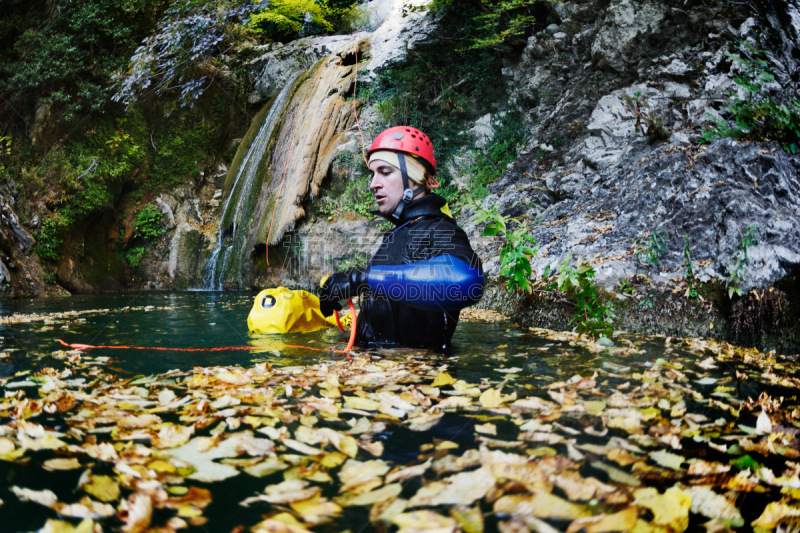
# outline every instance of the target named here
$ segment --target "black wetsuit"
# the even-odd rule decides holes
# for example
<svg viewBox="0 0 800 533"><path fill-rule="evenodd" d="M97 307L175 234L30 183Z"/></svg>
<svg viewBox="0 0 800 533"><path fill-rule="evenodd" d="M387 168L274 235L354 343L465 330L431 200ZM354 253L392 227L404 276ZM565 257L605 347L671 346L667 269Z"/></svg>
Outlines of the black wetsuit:
<svg viewBox="0 0 800 533"><path fill-rule="evenodd" d="M425 347L441 350L448 349L457 324L460 309L476 302L482 296L484 281L481 261L472 249L466 235L453 219L441 212L446 200L435 194L428 194L408 204L398 221L386 217L397 226L384 235L384 240L371 261L370 280L371 291L362 296L357 328L356 344L363 347L389 347L394 346ZM391 269L391 266L408 265L422 261L425 266L418 268ZM419 288L442 292L429 297L420 295ZM392 270L406 270L404 281L399 281ZM375 282L380 273L391 275ZM434 262L436 267L427 267ZM405 291L410 287L416 290Z"/></svg>

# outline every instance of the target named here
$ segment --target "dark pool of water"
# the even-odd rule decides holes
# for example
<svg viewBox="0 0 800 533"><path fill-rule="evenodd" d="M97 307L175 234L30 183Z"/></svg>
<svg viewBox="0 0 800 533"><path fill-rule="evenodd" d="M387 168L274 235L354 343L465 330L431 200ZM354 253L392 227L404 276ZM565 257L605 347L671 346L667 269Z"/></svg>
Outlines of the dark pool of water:
<svg viewBox="0 0 800 533"><path fill-rule="evenodd" d="M6 377L53 364L52 352L62 349L57 340L91 345L208 348L231 346L254 346L252 351L186 352L101 349L93 350L87 355L110 357L106 370L122 378L140 374L158 374L174 369L187 370L197 366L247 365L265 361L278 366L296 366L342 357L326 348L344 348L348 336L333 329L302 335L250 335L246 321L256 293L242 292L176 292L77 296L68 298L9 301L0 300L0 314L4 317L19 313L44 315L58 312L103 310L70 317L0 326L0 350L12 355L0 361L0 376ZM495 386L506 379L507 392L546 394L543 388L555 381L564 381L577 374L588 376L596 371L613 386L624 381L622 375L651 368L659 359L686 363L708 355L665 344L664 339L627 336L614 339L618 347L627 341L640 352L620 358L607 351L591 350L568 340L551 340L507 323L461 322L455 334L453 353L441 354L424 350L388 350L379 355L391 358L418 358L439 369L443 364L454 377L476 384L489 379ZM82 494L75 489L78 472L45 472L30 465L0 462L0 496L6 503L0 507L0 531L38 530L53 513L35 503L20 503L8 489L11 485L54 490L62 501L75 501ZM255 524L259 519L259 510L240 508L238 501L261 490L272 480L241 476L210 486L215 500L206 513L210 523L192 530L228 531L237 523ZM386 433L386 459L401 463L413 460L422 441L439 438L455 440L474 437L471 427L464 431L464 419L453 416L429 434L414 434L401 427ZM756 384L745 382L725 394L736 401L758 396L762 389ZM725 381L737 370L758 372L744 367L721 364L706 373ZM351 531L361 530L363 515L354 516ZM287 347L300 344L323 349L318 351ZM711 395L716 386L694 386Z"/></svg>
<svg viewBox="0 0 800 533"><path fill-rule="evenodd" d="M15 350L15 368L0 369L0 376L26 369L26 364L36 364L37 356L49 356L53 351L63 349L57 341L103 346L141 346L187 348L212 348L234 346L253 346L253 351L185 352L95 349L90 355L113 357L113 368L120 373L147 374L161 373L174 369L187 370L196 366L245 365L263 361L282 366L309 364L321 358L342 357L330 351L316 351L294 348L289 345L303 345L323 349L345 347L348 337L334 328L307 334L273 335L248 333L247 320L256 292L172 292L155 293L92 295L32 300L0 300L0 315L25 314L45 315L69 311L88 312L77 317L56 318L51 321L34 320L30 323L0 326L0 350ZM402 350L382 351L384 355L424 357L450 362L458 361L459 377L468 381L490 376L490 369L510 364L530 368L528 357L540 347L552 345L551 341L540 339L506 323L478 323L461 321L455 334L452 353L440 354L425 350Z"/></svg>

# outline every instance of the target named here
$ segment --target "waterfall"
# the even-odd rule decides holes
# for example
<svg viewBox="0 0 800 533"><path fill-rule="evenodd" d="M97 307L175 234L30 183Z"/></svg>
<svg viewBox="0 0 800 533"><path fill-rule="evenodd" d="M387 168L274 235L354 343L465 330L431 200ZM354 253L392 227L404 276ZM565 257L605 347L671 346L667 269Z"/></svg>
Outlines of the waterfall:
<svg viewBox="0 0 800 533"><path fill-rule="evenodd" d="M236 172L234 183L224 206L220 220L216 245L203 270L204 287L209 290L221 290L223 282L230 272L241 286L242 249L248 235L248 228L251 222L255 200L253 192L260 187L259 170L260 164L265 156L268 143L278 123L295 81L293 80L285 86L274 100L270 108L240 165L231 168L231 172Z"/></svg>

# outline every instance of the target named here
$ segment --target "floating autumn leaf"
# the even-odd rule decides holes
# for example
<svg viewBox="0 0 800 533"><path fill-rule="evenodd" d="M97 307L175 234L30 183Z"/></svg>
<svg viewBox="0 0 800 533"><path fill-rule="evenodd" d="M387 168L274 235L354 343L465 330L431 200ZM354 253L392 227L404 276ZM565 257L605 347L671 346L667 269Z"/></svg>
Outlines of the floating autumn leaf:
<svg viewBox="0 0 800 533"><path fill-rule="evenodd" d="M405 480L420 476L424 474L432 464L432 459L428 459L426 462L419 465L396 469L386 476L386 483L392 483L396 481Z"/></svg>
<svg viewBox="0 0 800 533"><path fill-rule="evenodd" d="M586 533L602 533L614 531L628 531L633 530L637 523L639 513L636 507L629 507L621 511L611 514L605 514L577 519L571 522L566 533L577 533L583 529Z"/></svg>
<svg viewBox="0 0 800 533"><path fill-rule="evenodd" d="M772 432L773 426L771 421L769 417L766 412L762 411L760 415L758 416L756 426L756 431L763 434L768 434Z"/></svg>
<svg viewBox="0 0 800 533"><path fill-rule="evenodd" d="M765 529L775 529L779 524L796 521L800 516L800 507L791 505L785 501L772 502L768 503L762 514L754 521L750 524L754 527Z"/></svg>
<svg viewBox="0 0 800 533"><path fill-rule="evenodd" d="M325 436L338 451L352 458L355 458L358 452L358 442L351 436L342 434L330 428L320 428L319 432Z"/></svg>
<svg viewBox="0 0 800 533"><path fill-rule="evenodd" d="M250 529L254 533L312 533L307 529L289 513L280 513L257 524Z"/></svg>
<svg viewBox="0 0 800 533"><path fill-rule="evenodd" d="M459 473L439 481L432 482L420 488L417 492L409 501L408 506L410 507L444 505L469 505L484 497L494 485L494 477L488 469L483 467L473 471Z"/></svg>
<svg viewBox="0 0 800 533"><path fill-rule="evenodd" d="M650 458L652 459L661 466L675 470L681 470L681 465L685 459L681 456L664 451L658 451L650 453Z"/></svg>
<svg viewBox="0 0 800 533"><path fill-rule="evenodd" d="M378 479L389 471L390 467L387 463L381 460L374 460L363 462L352 459L348 459L342 467L338 475L342 484L339 489L339 492L346 492L364 483L374 480L379 480L378 487L383 483Z"/></svg>
<svg viewBox="0 0 800 533"><path fill-rule="evenodd" d="M119 484L111 477L103 475L89 475L88 483L82 484L80 488L101 501L106 502L116 501L120 495L120 491Z"/></svg>
<svg viewBox="0 0 800 533"><path fill-rule="evenodd" d="M430 387L441 387L445 386L450 385L456 382L456 379L452 377L449 373L444 373L437 375Z"/></svg>
<svg viewBox="0 0 800 533"><path fill-rule="evenodd" d="M156 448L174 448L186 444L194 433L194 426L185 426L168 423L161 428L157 434L152 437L152 445Z"/></svg>
<svg viewBox="0 0 800 533"><path fill-rule="evenodd" d="M386 485L376 490L361 494L353 494L351 493L335 498L335 502L345 507L354 506L372 505L377 502L396 497L402 492L402 485L398 483Z"/></svg>
<svg viewBox="0 0 800 533"><path fill-rule="evenodd" d="M494 478L500 481L506 480L515 481L523 485L528 491L533 492L545 491L550 492L553 486L549 473L545 470L539 467L536 463L522 462L512 463L504 462L490 463L489 467Z"/></svg>
<svg viewBox="0 0 800 533"><path fill-rule="evenodd" d="M570 500L585 501L596 499L610 503L625 503L629 500L624 492L614 487L603 483L592 477L584 477L575 471L564 470L557 475L549 476L554 485L563 491Z"/></svg>
<svg viewBox="0 0 800 533"><path fill-rule="evenodd" d="M434 531L438 533L452 533L457 527L457 521L453 518L443 516L433 511L426 510L412 512L399 514L392 519L392 522L400 528L398 532L409 533L423 531Z"/></svg>
<svg viewBox="0 0 800 533"><path fill-rule="evenodd" d="M14 443L10 439L4 438L0 438L0 455L4 455L14 451L15 447Z"/></svg>
<svg viewBox="0 0 800 533"><path fill-rule="evenodd" d="M51 490L45 490L39 491L13 486L9 490L15 494L21 502L33 502L38 503L46 507L51 507L58 502L57 496Z"/></svg>
<svg viewBox="0 0 800 533"><path fill-rule="evenodd" d="M380 406L379 402L365 398L357 396L344 396L343 399L346 406L350 408L368 411L377 411Z"/></svg>
<svg viewBox="0 0 800 533"><path fill-rule="evenodd" d="M106 503L102 503L91 500L88 496L84 496L78 503L70 504L66 504L62 502L56 502L52 507L59 515L76 518L91 518L95 519L102 518L107 518L113 516L116 512L113 506Z"/></svg>
<svg viewBox="0 0 800 533"><path fill-rule="evenodd" d="M744 525L744 520L735 505L722 495L715 493L711 487L705 486L691 486L683 489L691 498L691 512L705 516L723 523L730 527L740 527Z"/></svg>
<svg viewBox="0 0 800 533"><path fill-rule="evenodd" d="M145 530L149 525L151 521L153 508L151 499L148 495L142 492L137 492L130 495L126 500L122 500L117 515L119 519L123 524L121 530L125 533L139 533Z"/></svg>
<svg viewBox="0 0 800 533"><path fill-rule="evenodd" d="M245 385L251 382L251 378L239 369L225 369L215 374L217 380L233 385Z"/></svg>
<svg viewBox="0 0 800 533"><path fill-rule="evenodd" d="M270 457L254 465L248 466L243 469L249 475L256 477L264 477L271 474L288 468L290 466L278 458Z"/></svg>
<svg viewBox="0 0 800 533"><path fill-rule="evenodd" d="M652 531L662 531L668 533L681 533L688 527L690 510L692 501L691 496L677 487L669 487L662 496L655 488L645 488L639 489L634 492L635 503L650 510L653 514L653 520L648 524Z"/></svg>
<svg viewBox="0 0 800 533"><path fill-rule="evenodd" d="M642 459L631 455L629 451L619 448L615 448L610 450L607 455L608 459L613 461L623 466L627 466L641 460Z"/></svg>
<svg viewBox="0 0 800 533"><path fill-rule="evenodd" d="M264 501L274 504L283 504L302 501L318 496L321 492L321 488L314 486L309 487L308 482L301 480L293 479L289 479L281 483L268 486L265 490L265 494L245 499L240 505L248 506L252 503L260 501Z"/></svg>
<svg viewBox="0 0 800 533"><path fill-rule="evenodd" d="M41 466L46 470L52 471L65 470L71 470L76 469L81 467L80 461L76 458L55 458L45 461Z"/></svg>
<svg viewBox="0 0 800 533"><path fill-rule="evenodd" d="M495 408L501 406L503 403L512 402L517 399L516 391L508 395L503 395L500 390L490 388L483 392L480 397L479 400L483 408Z"/></svg>
<svg viewBox="0 0 800 533"><path fill-rule="evenodd" d="M87 517L75 526L68 522L60 520L48 519L44 526L39 533L95 533L95 524L93 520Z"/></svg>
<svg viewBox="0 0 800 533"><path fill-rule="evenodd" d="M312 525L318 525L328 523L333 518L339 516L342 512L342 507L326 498L317 495L309 499L290 503L291 508L308 523Z"/></svg>
<svg viewBox="0 0 800 533"><path fill-rule="evenodd" d="M475 425L474 428L476 432L489 435L497 435L497 430L496 425L489 423L481 425Z"/></svg>
<svg viewBox="0 0 800 533"><path fill-rule="evenodd" d="M585 506L575 504L551 494L544 492L540 492L533 495L507 495L500 498L494 503L494 512L511 515L528 515L540 518L571 520L585 517L590 515Z"/></svg>
<svg viewBox="0 0 800 533"><path fill-rule="evenodd" d="M124 416L118 419L117 422L118 427L123 428L136 428L141 429L149 427L162 422L162 419L156 415L150 414L144 414L140 415L130 415Z"/></svg>

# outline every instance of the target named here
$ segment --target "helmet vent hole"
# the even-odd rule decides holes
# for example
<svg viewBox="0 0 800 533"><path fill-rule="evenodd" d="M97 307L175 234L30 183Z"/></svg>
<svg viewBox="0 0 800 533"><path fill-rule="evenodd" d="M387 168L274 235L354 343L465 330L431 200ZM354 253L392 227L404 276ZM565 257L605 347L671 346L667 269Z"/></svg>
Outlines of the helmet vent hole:
<svg viewBox="0 0 800 533"><path fill-rule="evenodd" d="M419 151L419 147L415 147L415 150L418 151Z"/></svg>

